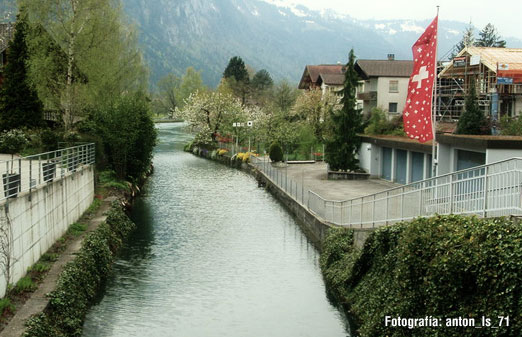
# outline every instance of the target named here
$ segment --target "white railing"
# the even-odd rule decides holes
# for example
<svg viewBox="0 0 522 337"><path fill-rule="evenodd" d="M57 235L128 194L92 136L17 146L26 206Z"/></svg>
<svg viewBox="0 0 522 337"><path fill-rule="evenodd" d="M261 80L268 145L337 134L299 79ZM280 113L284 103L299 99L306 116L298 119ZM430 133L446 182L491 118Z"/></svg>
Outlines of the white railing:
<svg viewBox="0 0 522 337"><path fill-rule="evenodd" d="M23 192L30 191L40 186L61 178L95 162L95 145L91 143L66 148L44 153L23 157L0 161L0 172L2 175L2 180L0 196L0 201L9 198L17 197L19 193Z"/></svg>
<svg viewBox="0 0 522 337"><path fill-rule="evenodd" d="M514 215L522 215L522 158L514 158L451 173L354 199L341 201L337 200L329 200L308 189L302 184L289 180L283 169L274 168L267 160L252 157L251 163L261 172L310 211L322 219L330 223L345 226L355 226L363 228L371 228L411 219L421 216L429 216L435 214L456 214L477 215L483 217L490 217ZM301 194L296 195L294 191L301 189Z"/></svg>

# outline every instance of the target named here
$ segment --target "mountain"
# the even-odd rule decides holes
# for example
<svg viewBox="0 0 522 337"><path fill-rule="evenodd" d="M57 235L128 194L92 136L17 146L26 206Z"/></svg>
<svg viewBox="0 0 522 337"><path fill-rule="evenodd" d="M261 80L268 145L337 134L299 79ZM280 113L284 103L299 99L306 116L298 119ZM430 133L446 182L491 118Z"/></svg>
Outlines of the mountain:
<svg viewBox="0 0 522 337"><path fill-rule="evenodd" d="M411 59L411 47L429 23L429 20L359 20L347 15L341 15L331 10L313 11L298 5L282 5L276 0L121 0L126 13L139 29L141 43L145 57L151 68L151 82L155 83L170 71L181 77L187 67L192 66L201 71L206 84L214 86L218 83L230 58L239 54L248 65L257 70L265 68L275 80L286 78L292 82L298 81L306 64L346 63L349 50L353 47L358 58L383 59L389 54L395 54L396 59ZM468 24L454 21L439 21L439 57L447 54L460 39ZM0 6L0 19L5 16L5 11L11 10L16 0L4 0ZM522 47L522 40L506 38L509 47Z"/></svg>
<svg viewBox="0 0 522 337"><path fill-rule="evenodd" d="M155 82L166 73L173 72L179 76L190 66L202 71L203 80L212 87L218 83L229 59L236 55L241 56L246 63L257 70L265 68L277 79L286 78L293 82L298 81L306 64L313 64L346 62L349 50L353 47L358 58L384 59L391 53L398 59L410 59L412 45L430 21L397 20L393 21L359 20L330 11L312 11L302 6L282 6L257 0L155 0L123 0L126 12L137 24L141 33L141 40L146 58L151 65L151 81ZM440 26L439 50L444 53L459 41L467 25L459 22L441 21Z"/></svg>

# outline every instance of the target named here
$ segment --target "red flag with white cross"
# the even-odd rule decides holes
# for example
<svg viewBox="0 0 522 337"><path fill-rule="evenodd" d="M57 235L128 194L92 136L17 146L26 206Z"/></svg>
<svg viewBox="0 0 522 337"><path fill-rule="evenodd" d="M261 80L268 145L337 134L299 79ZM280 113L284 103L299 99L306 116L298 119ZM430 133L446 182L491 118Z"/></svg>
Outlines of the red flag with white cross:
<svg viewBox="0 0 522 337"><path fill-rule="evenodd" d="M404 129L409 138L418 140L423 143L433 139L432 120L432 107L433 87L436 76L436 60L438 15L430 24L425 31L412 47L414 63L413 71L409 81L407 99L403 114Z"/></svg>

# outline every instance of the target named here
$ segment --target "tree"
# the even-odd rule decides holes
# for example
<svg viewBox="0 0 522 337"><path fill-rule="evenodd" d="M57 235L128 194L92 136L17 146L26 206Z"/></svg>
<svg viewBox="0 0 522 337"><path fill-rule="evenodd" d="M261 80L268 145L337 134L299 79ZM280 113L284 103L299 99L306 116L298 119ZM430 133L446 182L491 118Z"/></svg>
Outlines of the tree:
<svg viewBox="0 0 522 337"><path fill-rule="evenodd" d="M233 122L246 122L246 117L240 101L229 93L218 90L211 92L196 92L189 97L181 113L185 120L198 132L197 137L202 144L208 145L216 141L218 134L229 134L237 132L232 127Z"/></svg>
<svg viewBox="0 0 522 337"><path fill-rule="evenodd" d="M166 114L171 117L172 117L175 111L178 107L180 103L178 99L178 93L181 82L180 78L172 74L168 74L161 79L158 83L159 92L159 96L157 100L157 109L156 113Z"/></svg>
<svg viewBox="0 0 522 337"><path fill-rule="evenodd" d="M192 67L187 67L186 71L181 80L181 84L180 84L177 96L179 108L182 109L185 104L185 100L187 100L190 96L190 95L199 91L204 91L207 89L203 83L201 76L201 71L197 71Z"/></svg>
<svg viewBox="0 0 522 337"><path fill-rule="evenodd" d="M154 124L149 115L149 107L146 96L140 93L121 96L114 101L110 102L104 107L89 116L94 126L93 132L99 136L103 141L104 146L110 164L119 178L134 181L139 181L151 165L152 153L156 140L156 132Z"/></svg>
<svg viewBox="0 0 522 337"><path fill-rule="evenodd" d="M322 143L326 132L326 125L325 121L328 120L331 112L337 104L337 98L334 94L328 93L323 96L322 92L319 90L312 90L306 92L298 97L290 113L294 118L292 119L298 119L303 121L311 127L316 141Z"/></svg>
<svg viewBox="0 0 522 337"><path fill-rule="evenodd" d="M227 80L235 95L241 99L242 105L245 105L246 103L247 96L249 92L250 80L248 72L244 62L239 56L235 56L230 59L228 64L223 74L223 78Z"/></svg>
<svg viewBox="0 0 522 337"><path fill-rule="evenodd" d="M497 32L495 28L492 24L488 23L479 34L480 38L477 41L476 45L480 47L494 47L505 48L506 44L506 41L501 39Z"/></svg>
<svg viewBox="0 0 522 337"><path fill-rule="evenodd" d="M482 130L487 129L487 125L485 117L478 104L478 97L477 99L475 80L472 80L468 94L465 100L465 107L464 111L460 117L457 125L456 134L464 134L477 135L486 133L490 133Z"/></svg>
<svg viewBox="0 0 522 337"><path fill-rule="evenodd" d="M26 37L28 28L27 21L27 16L23 7L22 7L18 15L14 40L9 43L8 56L9 61L6 66L4 74L5 81L0 91L0 129L5 130L26 127L35 127L41 125L43 112L43 104L39 99L35 90L31 85L28 80L27 72L28 50L26 42Z"/></svg>
<svg viewBox="0 0 522 337"><path fill-rule="evenodd" d="M251 83L251 95L255 103L259 105L266 105L269 98L270 89L272 89L274 83L268 71L263 69L254 74Z"/></svg>
<svg viewBox="0 0 522 337"><path fill-rule="evenodd" d="M123 21L120 0L20 0L27 7L31 24L42 27L54 41L64 55L63 63L59 69L55 67L49 70L45 68L47 54L37 53L31 59L31 77L38 88L44 87L47 79L52 82L55 78L63 82L55 86L59 91L53 101L60 103L56 110L61 112L66 131L72 129L76 117L83 115L101 102L115 100L125 93L143 90L147 86L146 73L138 46L135 31ZM60 74L53 73L60 69ZM38 50L39 46L35 45L34 49Z"/></svg>
<svg viewBox="0 0 522 337"><path fill-rule="evenodd" d="M295 103L298 95L297 89L289 84L287 80L283 80L276 85L274 89L273 98L273 104L275 108L284 113L288 113L292 107Z"/></svg>
<svg viewBox="0 0 522 337"><path fill-rule="evenodd" d="M460 42L455 46L454 53L453 52L451 58L453 58L462 50L467 47L475 45L474 28L470 21L469 25L466 29L463 34L463 36Z"/></svg>
<svg viewBox="0 0 522 337"><path fill-rule="evenodd" d="M352 48L349 54L349 59L346 65L345 78L343 88L340 92L342 98L340 102L342 109L331 114L330 125L332 129L332 133L326 143L325 156L331 170L353 171L359 168L356 154L359 149L361 143L361 139L358 135L362 130L362 117L361 110L356 108L356 89L358 85L359 78L357 73L354 68L355 60L355 56Z"/></svg>

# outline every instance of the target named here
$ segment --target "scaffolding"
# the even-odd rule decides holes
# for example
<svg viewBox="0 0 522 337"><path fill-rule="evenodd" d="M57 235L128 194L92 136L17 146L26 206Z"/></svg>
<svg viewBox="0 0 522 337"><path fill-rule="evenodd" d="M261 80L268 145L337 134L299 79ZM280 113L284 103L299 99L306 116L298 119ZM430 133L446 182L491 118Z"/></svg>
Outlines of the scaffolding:
<svg viewBox="0 0 522 337"><path fill-rule="evenodd" d="M513 62L509 53L514 54L519 61L521 55L520 50L489 48L477 48L471 47L459 53L452 61L438 64L438 79L437 94L438 100L436 116L439 121L457 121L464 110L465 101L472 83L475 85L479 106L486 116L490 116L494 96L498 93L498 117L505 115L512 116L516 114L516 102L522 95L522 63ZM497 61L506 56L508 55L507 63L501 63ZM495 56L500 57L495 61ZM500 55L500 51L505 54Z"/></svg>

